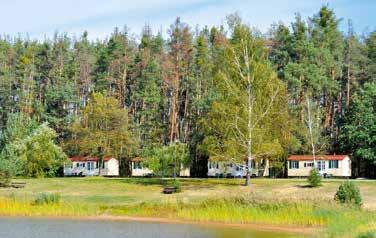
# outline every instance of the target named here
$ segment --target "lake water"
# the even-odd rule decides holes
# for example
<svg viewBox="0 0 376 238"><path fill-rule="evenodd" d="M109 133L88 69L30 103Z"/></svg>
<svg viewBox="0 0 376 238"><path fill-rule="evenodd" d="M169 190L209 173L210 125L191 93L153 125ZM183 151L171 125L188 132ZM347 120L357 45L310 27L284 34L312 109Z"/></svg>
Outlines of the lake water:
<svg viewBox="0 0 376 238"><path fill-rule="evenodd" d="M3 238L91 238L181 238L256 238L289 238L302 237L295 235L271 232L258 231L242 228L235 228L224 226L219 226L183 224L172 224L148 222L118 221L105 221L56 219L34 218L0 218L0 237Z"/></svg>

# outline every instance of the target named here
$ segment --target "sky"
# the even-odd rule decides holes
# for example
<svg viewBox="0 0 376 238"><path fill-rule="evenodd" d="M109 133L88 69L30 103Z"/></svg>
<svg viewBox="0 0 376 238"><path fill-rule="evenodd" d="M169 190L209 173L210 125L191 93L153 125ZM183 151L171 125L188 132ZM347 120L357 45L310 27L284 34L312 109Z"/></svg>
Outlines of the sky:
<svg viewBox="0 0 376 238"><path fill-rule="evenodd" d="M122 29L126 24L130 32L138 35L145 24L150 25L155 32L160 31L165 34L168 28L176 17L181 17L182 21L189 24L193 29L196 25L203 26L217 26L225 22L225 15L238 12L245 22L257 28L263 32L267 31L273 23L280 22L288 24L294 19L294 13L299 12L304 19L316 13L322 5L327 4L334 10L338 18L342 18L341 29L346 32L348 19L352 19L355 30L360 34L376 30L376 16L372 15L376 12L376 0L173 0L61 0L0 0L0 34L12 36L21 35L40 40L52 37L55 31L65 32L73 36L79 36L83 31L88 30L90 39L103 39L109 36L115 27Z"/></svg>

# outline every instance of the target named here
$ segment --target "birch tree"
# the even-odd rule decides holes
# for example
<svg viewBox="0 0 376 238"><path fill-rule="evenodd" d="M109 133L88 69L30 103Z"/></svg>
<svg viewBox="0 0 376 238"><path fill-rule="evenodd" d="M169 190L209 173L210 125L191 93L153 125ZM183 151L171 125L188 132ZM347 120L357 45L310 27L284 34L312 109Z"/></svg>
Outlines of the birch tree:
<svg viewBox="0 0 376 238"><path fill-rule="evenodd" d="M247 26L239 24L234 27L232 39L227 46L226 55L226 67L216 77L217 89L221 98L213 103L205 123L208 129L208 134L204 141L207 146L211 159L229 161L242 164L245 158L246 164L246 180L245 185L250 185L251 161L262 158L273 158L283 153L283 145L288 136L288 129L287 124L288 120L286 88L283 82L278 79L267 59L267 51L262 40L253 36Z"/></svg>

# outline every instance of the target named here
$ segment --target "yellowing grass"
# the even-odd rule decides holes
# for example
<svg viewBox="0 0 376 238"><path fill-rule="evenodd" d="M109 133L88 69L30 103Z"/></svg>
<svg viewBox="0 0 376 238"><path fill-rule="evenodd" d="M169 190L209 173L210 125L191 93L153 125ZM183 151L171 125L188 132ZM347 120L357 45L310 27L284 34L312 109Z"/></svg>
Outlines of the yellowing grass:
<svg viewBox="0 0 376 238"><path fill-rule="evenodd" d="M303 201L298 203L286 202L276 202L270 201L256 202L245 199L210 199L198 204L182 203L154 203L156 204L144 203L133 206L116 206L107 208L110 213L114 215L140 216L149 217L160 217L190 221L217 222L236 224L262 224L282 226L301 227L317 227L324 231L323 236L326 235L330 237L345 237L348 233L351 238L354 234L366 231L371 231L375 229L374 223L376 216L374 213L352 208L343 207L327 200L327 204L319 204L312 201Z"/></svg>
<svg viewBox="0 0 376 238"><path fill-rule="evenodd" d="M97 210L97 209L88 206L68 203L63 202L58 204L52 204L34 205L26 200L22 201L18 201L10 199L0 199L0 215L3 216L80 216L95 215Z"/></svg>

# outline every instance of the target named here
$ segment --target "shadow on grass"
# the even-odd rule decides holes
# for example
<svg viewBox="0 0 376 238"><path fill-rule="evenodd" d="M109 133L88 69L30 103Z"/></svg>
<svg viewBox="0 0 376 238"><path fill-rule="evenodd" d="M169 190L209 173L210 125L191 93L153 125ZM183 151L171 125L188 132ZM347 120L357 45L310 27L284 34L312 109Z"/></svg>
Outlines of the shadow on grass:
<svg viewBox="0 0 376 238"><path fill-rule="evenodd" d="M241 178L241 180L237 179L227 179L223 178L215 179L210 179L206 178L200 179L182 178L178 178L179 181L183 186L192 187L208 188L212 187L216 185L229 186L241 186L245 183L244 182ZM153 185L159 185L163 186L170 181L174 179L172 178L146 178L141 177L137 178L124 178L119 180L124 183L140 185L148 186Z"/></svg>
<svg viewBox="0 0 376 238"><path fill-rule="evenodd" d="M163 179L159 178L125 178L120 180L122 181L120 182L131 184L142 185L146 186L153 185L163 185L167 182Z"/></svg>
<svg viewBox="0 0 376 238"><path fill-rule="evenodd" d="M320 186L315 186L317 187L307 184L303 185L295 185L295 187L302 188L313 188L322 187Z"/></svg>

